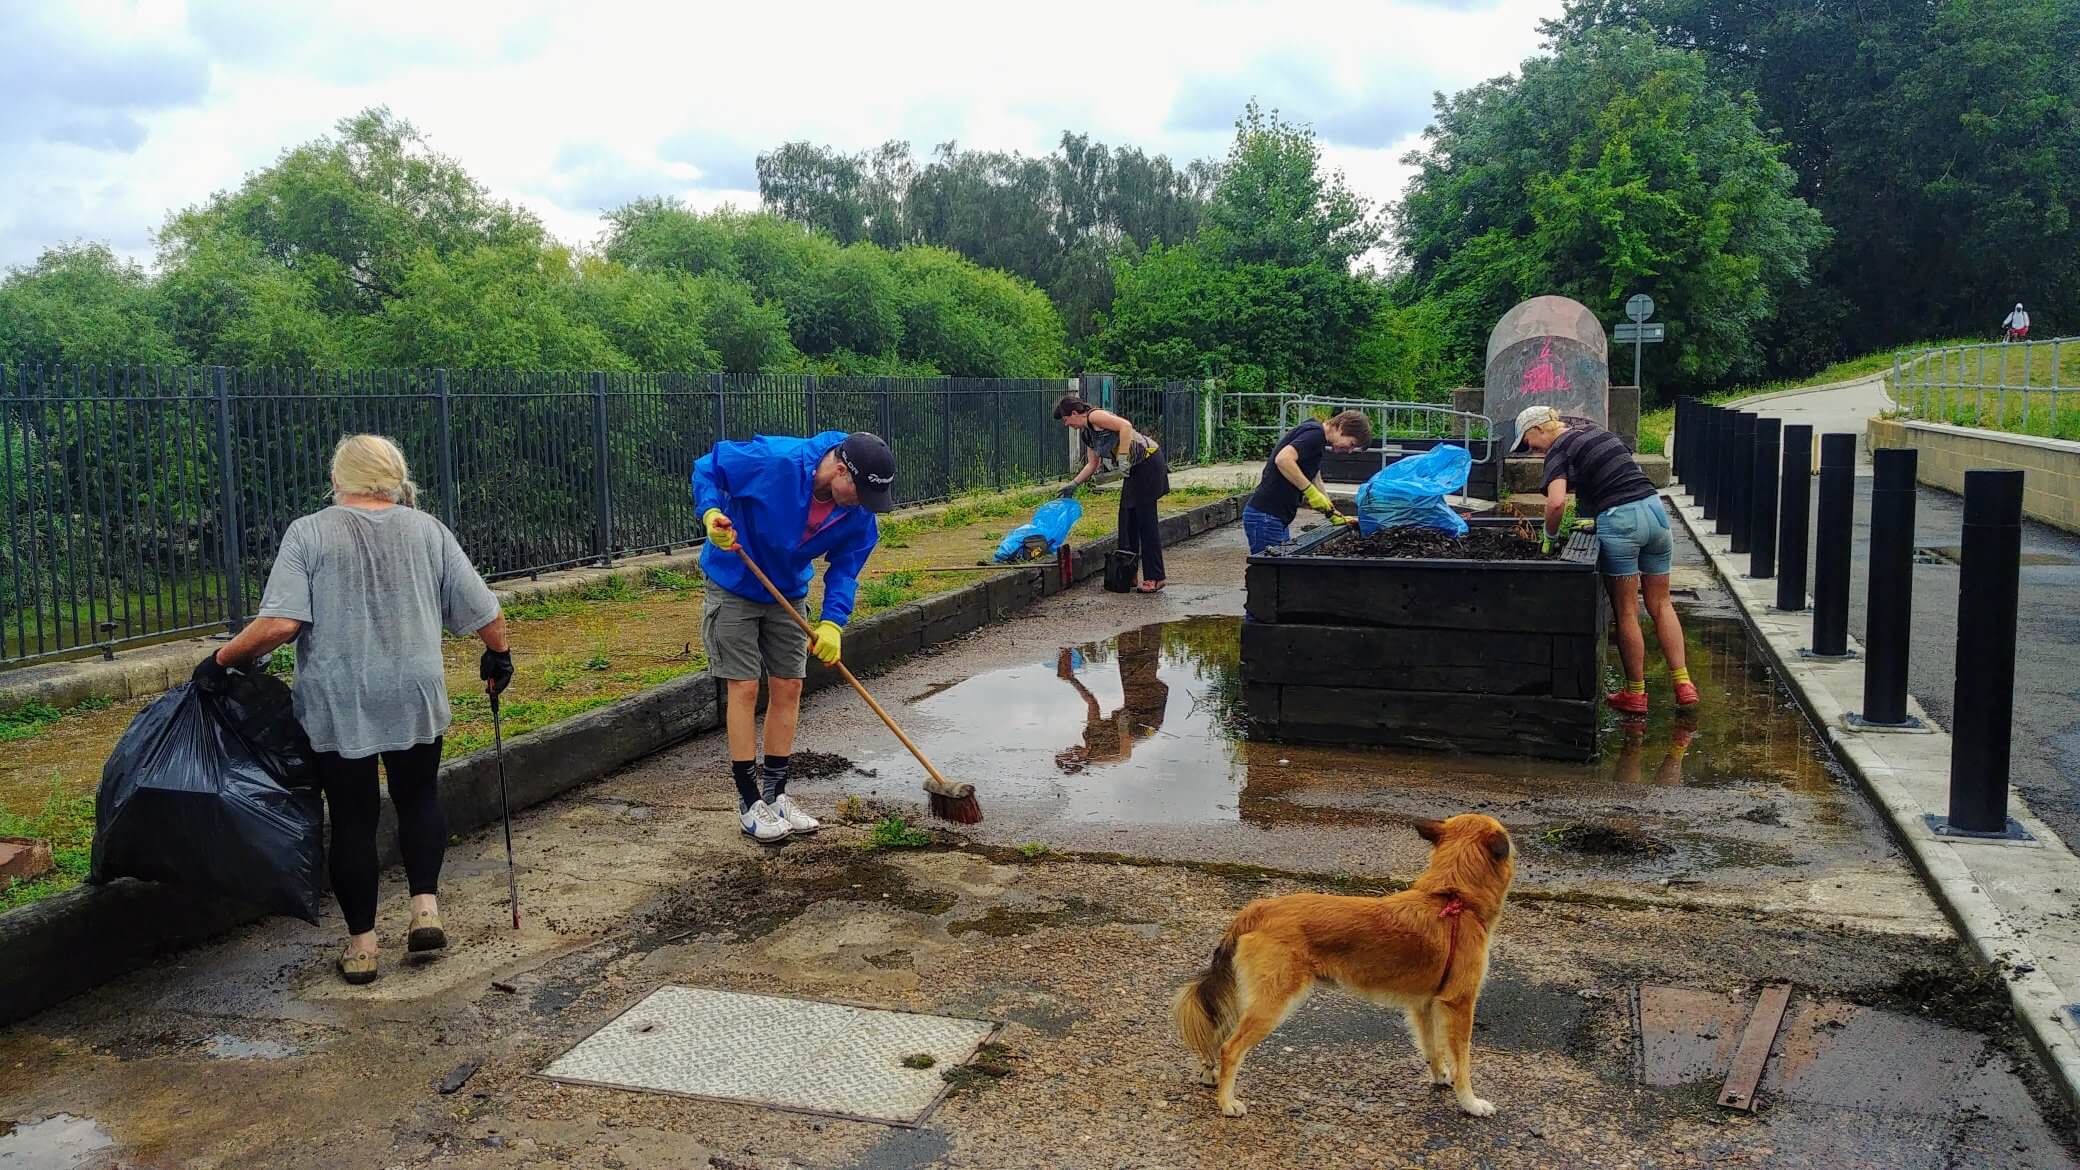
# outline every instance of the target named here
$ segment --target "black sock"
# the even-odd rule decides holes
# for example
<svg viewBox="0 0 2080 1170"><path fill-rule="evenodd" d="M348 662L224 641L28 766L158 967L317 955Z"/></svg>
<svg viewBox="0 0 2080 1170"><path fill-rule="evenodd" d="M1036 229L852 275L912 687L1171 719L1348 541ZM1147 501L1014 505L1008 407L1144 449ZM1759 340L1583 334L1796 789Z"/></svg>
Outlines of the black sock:
<svg viewBox="0 0 2080 1170"><path fill-rule="evenodd" d="M777 756L770 754L764 757L763 778L763 798L770 804L776 801L785 791L792 756L783 755Z"/></svg>
<svg viewBox="0 0 2080 1170"><path fill-rule="evenodd" d="M756 762L751 760L733 760L731 764L733 779L740 800L740 813L747 810L761 798L760 792L756 777Z"/></svg>

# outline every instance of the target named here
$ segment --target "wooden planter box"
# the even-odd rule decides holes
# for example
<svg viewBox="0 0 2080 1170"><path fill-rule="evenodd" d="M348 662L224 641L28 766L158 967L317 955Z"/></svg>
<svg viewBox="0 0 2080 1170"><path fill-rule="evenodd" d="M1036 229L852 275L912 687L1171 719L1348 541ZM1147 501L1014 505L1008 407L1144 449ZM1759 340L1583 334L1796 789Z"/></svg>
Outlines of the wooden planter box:
<svg viewBox="0 0 2080 1170"><path fill-rule="evenodd" d="M1255 731L1275 739L1408 746L1586 761L1596 756L1608 604L1595 564L1595 538L1576 533L1560 556L1523 562L1336 557L1333 548L1348 530L1324 527L1249 559L1242 664L1247 708ZM1475 526L1511 527L1514 520L1475 519Z"/></svg>

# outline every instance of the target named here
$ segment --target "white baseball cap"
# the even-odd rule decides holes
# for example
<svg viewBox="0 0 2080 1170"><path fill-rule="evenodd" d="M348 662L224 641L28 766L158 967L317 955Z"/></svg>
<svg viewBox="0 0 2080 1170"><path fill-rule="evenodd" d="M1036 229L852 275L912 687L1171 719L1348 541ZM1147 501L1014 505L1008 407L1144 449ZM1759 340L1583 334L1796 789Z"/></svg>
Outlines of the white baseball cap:
<svg viewBox="0 0 2080 1170"><path fill-rule="evenodd" d="M1552 406L1534 405L1521 410L1516 418L1515 429L1516 440L1511 453L1524 449L1525 438L1532 429L1552 423L1562 422L1562 416Z"/></svg>

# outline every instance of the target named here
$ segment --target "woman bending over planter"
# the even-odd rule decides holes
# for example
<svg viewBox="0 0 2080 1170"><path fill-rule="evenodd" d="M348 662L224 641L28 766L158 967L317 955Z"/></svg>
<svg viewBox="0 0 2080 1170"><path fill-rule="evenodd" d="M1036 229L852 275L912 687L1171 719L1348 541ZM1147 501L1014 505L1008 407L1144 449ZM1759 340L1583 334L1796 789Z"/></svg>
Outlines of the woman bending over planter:
<svg viewBox="0 0 2080 1170"><path fill-rule="evenodd" d="M1372 435L1370 420L1361 410L1345 410L1324 422L1308 418L1284 436L1263 469L1259 485L1244 508L1242 520L1250 554L1254 555L1289 539L1291 526L1302 502L1324 514L1331 523L1345 523L1349 519L1340 514L1326 493L1319 473L1326 451L1351 452L1370 446Z"/></svg>
<svg viewBox="0 0 2080 1170"><path fill-rule="evenodd" d="M1544 534L1548 542L1564 537L1558 530L1569 491L1576 493L1580 514L1594 518L1579 525L1595 532L1599 547L1598 564L1613 605L1621 659L1627 679L1625 689L1607 696L1607 704L1624 715L1646 715L1649 705L1644 679L1645 645L1639 614L1642 593L1673 678L1676 705L1687 708L1697 704L1700 696L1687 671L1683 633L1669 593L1673 546L1670 520L1658 494L1618 436L1582 419L1565 419L1549 406L1532 406L1519 413L1516 426L1518 448L1539 452L1544 459L1545 507Z"/></svg>
<svg viewBox="0 0 2080 1170"><path fill-rule="evenodd" d="M1131 421L1117 413L1097 408L1072 394L1057 401L1053 416L1081 435L1085 463L1060 494L1070 497L1101 470L1124 469L1118 516L1118 549L1140 554L1142 580L1136 591L1150 595L1166 585L1156 503L1169 492L1166 463L1157 443L1135 429Z"/></svg>

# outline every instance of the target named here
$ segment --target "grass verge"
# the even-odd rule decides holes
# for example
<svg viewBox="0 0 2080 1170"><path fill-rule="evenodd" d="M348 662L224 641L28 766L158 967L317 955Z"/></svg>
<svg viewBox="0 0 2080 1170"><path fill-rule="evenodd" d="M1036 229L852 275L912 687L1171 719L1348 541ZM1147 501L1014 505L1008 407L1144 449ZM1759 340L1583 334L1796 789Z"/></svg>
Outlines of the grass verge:
<svg viewBox="0 0 2080 1170"><path fill-rule="evenodd" d="M37 838L51 842L55 867L51 872L39 878L17 883L0 892L0 913L78 885L88 873L91 855L91 842L95 825L94 796L69 794L55 782L41 809L24 816L0 807L0 836Z"/></svg>

